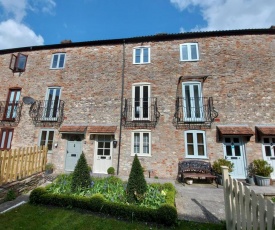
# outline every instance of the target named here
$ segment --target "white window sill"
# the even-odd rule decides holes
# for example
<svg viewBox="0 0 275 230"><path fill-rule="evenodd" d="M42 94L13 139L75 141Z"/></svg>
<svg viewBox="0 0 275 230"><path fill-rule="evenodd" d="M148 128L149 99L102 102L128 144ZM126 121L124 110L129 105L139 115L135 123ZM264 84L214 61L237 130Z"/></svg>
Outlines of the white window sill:
<svg viewBox="0 0 275 230"><path fill-rule="evenodd" d="M180 60L180 62L196 62L201 60L199 59L196 59L192 60Z"/></svg>
<svg viewBox="0 0 275 230"><path fill-rule="evenodd" d="M135 65L143 65L150 64L150 62L146 63L132 63Z"/></svg>
<svg viewBox="0 0 275 230"><path fill-rule="evenodd" d="M204 156L205 157L201 156L200 157L198 156L185 156L186 159L210 159L208 157Z"/></svg>
<svg viewBox="0 0 275 230"><path fill-rule="evenodd" d="M151 154L141 154L131 153L131 156L135 157L133 156L137 155L139 157L151 157Z"/></svg>

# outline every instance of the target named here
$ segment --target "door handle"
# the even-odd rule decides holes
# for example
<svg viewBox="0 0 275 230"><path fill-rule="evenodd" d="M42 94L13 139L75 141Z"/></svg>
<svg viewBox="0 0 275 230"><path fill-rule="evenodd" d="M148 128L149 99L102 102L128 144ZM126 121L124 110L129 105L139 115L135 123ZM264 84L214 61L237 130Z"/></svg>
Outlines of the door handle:
<svg viewBox="0 0 275 230"><path fill-rule="evenodd" d="M225 156L225 159L227 159L227 156Z"/></svg>
<svg viewBox="0 0 275 230"><path fill-rule="evenodd" d="M69 153L67 149L67 155Z"/></svg>

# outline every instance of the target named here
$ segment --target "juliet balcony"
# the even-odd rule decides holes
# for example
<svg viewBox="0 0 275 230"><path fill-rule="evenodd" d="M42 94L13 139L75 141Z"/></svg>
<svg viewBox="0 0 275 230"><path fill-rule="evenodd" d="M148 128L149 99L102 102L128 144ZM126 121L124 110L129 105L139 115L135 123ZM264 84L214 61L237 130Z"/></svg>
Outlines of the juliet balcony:
<svg viewBox="0 0 275 230"><path fill-rule="evenodd" d="M36 125L40 123L41 123L44 127L45 123L49 123L53 125L55 123L60 125L62 122L64 118L64 101L60 100L45 100L43 101L36 101L31 105L30 110L29 112L30 116Z"/></svg>
<svg viewBox="0 0 275 230"><path fill-rule="evenodd" d="M21 101L1 101L0 104L0 123L9 125L10 126L14 126L18 125L19 121L20 121L21 113L23 102Z"/></svg>
<svg viewBox="0 0 275 230"><path fill-rule="evenodd" d="M134 98L124 99L123 112L122 116L123 124L126 127L135 127L140 128L155 127L160 116L160 114L158 110L157 102L157 98L153 97L150 97L146 98Z"/></svg>
<svg viewBox="0 0 275 230"><path fill-rule="evenodd" d="M205 128L211 128L211 124L218 115L218 114L213 105L213 98L211 97L177 97L176 101L174 119L174 123L177 128L186 128L190 129Z"/></svg>

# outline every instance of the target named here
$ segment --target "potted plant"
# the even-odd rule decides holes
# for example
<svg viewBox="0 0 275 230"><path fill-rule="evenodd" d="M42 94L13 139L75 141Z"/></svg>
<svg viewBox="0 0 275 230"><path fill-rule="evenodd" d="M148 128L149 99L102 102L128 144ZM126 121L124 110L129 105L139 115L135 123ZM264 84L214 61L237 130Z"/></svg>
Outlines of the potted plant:
<svg viewBox="0 0 275 230"><path fill-rule="evenodd" d="M255 185L255 178L254 180L255 172L255 168L253 167L253 163L250 163L248 167L247 168L247 175L246 182L250 184L251 185Z"/></svg>
<svg viewBox="0 0 275 230"><path fill-rule="evenodd" d="M266 186L270 185L270 175L273 171L273 167L266 161L261 159L257 159L252 162L253 168L254 173L255 171L255 176L256 182L258 186Z"/></svg>
<svg viewBox="0 0 275 230"><path fill-rule="evenodd" d="M221 158L219 159L214 161L213 164L212 168L216 175L217 176L218 184L222 185L222 171L221 166L226 166L228 167L228 171L229 173L233 171L234 165L235 164L225 159Z"/></svg>
<svg viewBox="0 0 275 230"><path fill-rule="evenodd" d="M54 173L53 172L54 168L54 164L52 163L47 163L45 167L45 173L48 174Z"/></svg>

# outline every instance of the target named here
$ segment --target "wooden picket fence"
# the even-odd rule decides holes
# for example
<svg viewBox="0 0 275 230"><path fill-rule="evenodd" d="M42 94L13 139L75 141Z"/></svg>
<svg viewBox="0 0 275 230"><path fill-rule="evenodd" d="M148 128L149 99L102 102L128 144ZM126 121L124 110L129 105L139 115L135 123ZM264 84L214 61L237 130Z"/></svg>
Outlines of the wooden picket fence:
<svg viewBox="0 0 275 230"><path fill-rule="evenodd" d="M0 186L14 181L20 180L24 178L28 177L36 173L44 171L47 159L47 147L43 146L39 147L28 147L24 148L0 151Z"/></svg>
<svg viewBox="0 0 275 230"><path fill-rule="evenodd" d="M228 167L222 165L223 177L223 187L224 193L225 207L226 225L228 230L234 229L238 229L248 230L252 229L269 230L274 230L275 228L274 203L270 200L264 199L263 195L258 195L253 191L252 191L246 186L236 180L229 177L228 171Z"/></svg>

